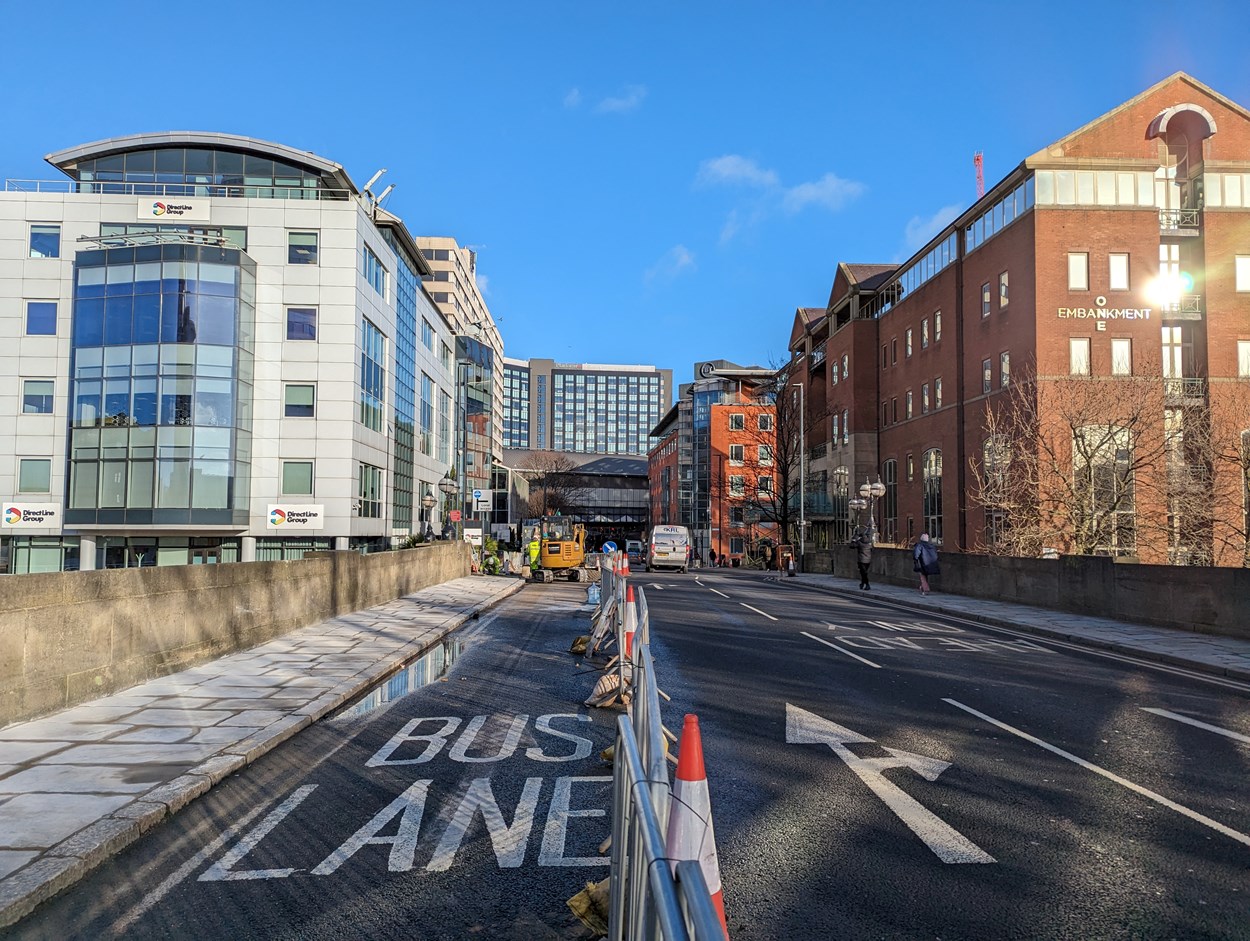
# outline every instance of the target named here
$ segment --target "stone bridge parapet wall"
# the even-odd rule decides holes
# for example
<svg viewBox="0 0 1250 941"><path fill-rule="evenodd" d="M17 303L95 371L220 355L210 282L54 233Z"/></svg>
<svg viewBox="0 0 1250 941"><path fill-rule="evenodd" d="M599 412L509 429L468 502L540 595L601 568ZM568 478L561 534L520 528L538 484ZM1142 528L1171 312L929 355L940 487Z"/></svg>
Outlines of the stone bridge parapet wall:
<svg viewBox="0 0 1250 941"><path fill-rule="evenodd" d="M470 551L465 543L437 543L412 549L364 555L348 551L314 553L301 560L0 576L0 727L95 698L253 646L309 624L390 601L428 587L470 574Z"/></svg>

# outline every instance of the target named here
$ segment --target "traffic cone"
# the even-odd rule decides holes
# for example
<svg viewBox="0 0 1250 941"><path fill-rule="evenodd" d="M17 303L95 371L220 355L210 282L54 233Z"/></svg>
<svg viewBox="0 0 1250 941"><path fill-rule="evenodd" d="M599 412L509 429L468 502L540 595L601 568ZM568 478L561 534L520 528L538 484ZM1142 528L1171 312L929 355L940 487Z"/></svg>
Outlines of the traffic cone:
<svg viewBox="0 0 1250 941"><path fill-rule="evenodd" d="M684 719L677 767L673 784L666 838L666 852L676 873L676 861L693 860L699 862L726 937L728 933L711 812L709 791L704 764L700 733L697 716L688 713Z"/></svg>
<svg viewBox="0 0 1250 941"><path fill-rule="evenodd" d="M626 602L623 619L624 647L624 655L626 659L632 662L633 641L638 621L635 594L633 585L627 585Z"/></svg>
<svg viewBox="0 0 1250 941"><path fill-rule="evenodd" d="M630 574L628 553L622 553L621 558L620 565L618 569L618 574L622 577L628 577Z"/></svg>

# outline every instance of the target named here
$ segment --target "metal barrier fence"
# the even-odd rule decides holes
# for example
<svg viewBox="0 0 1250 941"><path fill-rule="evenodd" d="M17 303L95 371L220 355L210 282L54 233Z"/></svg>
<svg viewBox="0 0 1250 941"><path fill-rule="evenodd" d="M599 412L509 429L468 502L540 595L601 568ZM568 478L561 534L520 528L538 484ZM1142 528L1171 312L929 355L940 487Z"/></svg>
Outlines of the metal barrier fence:
<svg viewBox="0 0 1250 941"><path fill-rule="evenodd" d="M626 578L619 573L619 558L605 559L598 629L611 630L616 644L620 697L628 703L628 714L618 717L614 764L611 859L609 891L608 941L723 941L725 934L698 861L673 862L666 854L666 838L671 790L665 734L660 709L660 694L649 644L649 613L644 591L636 587L637 624L630 657L625 656ZM601 637L599 647L609 639Z"/></svg>

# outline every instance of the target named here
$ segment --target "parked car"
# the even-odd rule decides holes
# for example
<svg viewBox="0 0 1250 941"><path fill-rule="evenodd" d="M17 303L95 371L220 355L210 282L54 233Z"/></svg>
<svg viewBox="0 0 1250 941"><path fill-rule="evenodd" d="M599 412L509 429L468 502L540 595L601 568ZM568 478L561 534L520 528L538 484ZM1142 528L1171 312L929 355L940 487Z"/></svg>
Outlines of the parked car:
<svg viewBox="0 0 1250 941"><path fill-rule="evenodd" d="M652 528L646 549L645 565L647 571L669 568L687 573L691 558L691 543L689 531L686 527L674 525L658 525Z"/></svg>

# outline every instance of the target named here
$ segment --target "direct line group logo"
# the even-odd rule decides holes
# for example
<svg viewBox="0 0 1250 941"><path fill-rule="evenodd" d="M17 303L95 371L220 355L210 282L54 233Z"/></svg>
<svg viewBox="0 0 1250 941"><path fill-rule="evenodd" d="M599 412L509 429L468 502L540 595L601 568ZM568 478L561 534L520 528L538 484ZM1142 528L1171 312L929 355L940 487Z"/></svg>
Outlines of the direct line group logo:
<svg viewBox="0 0 1250 941"><path fill-rule="evenodd" d="M269 519L271 525L276 526L283 524L286 520L286 515L284 511L280 509L275 509L271 511Z"/></svg>
<svg viewBox="0 0 1250 941"><path fill-rule="evenodd" d="M11 525L16 525L21 521L23 513L16 507L11 506L5 508L4 516L6 524Z"/></svg>
<svg viewBox="0 0 1250 941"><path fill-rule="evenodd" d="M163 202L157 201L153 203L152 212L152 216L159 216L163 215L168 211L166 206Z"/></svg>

